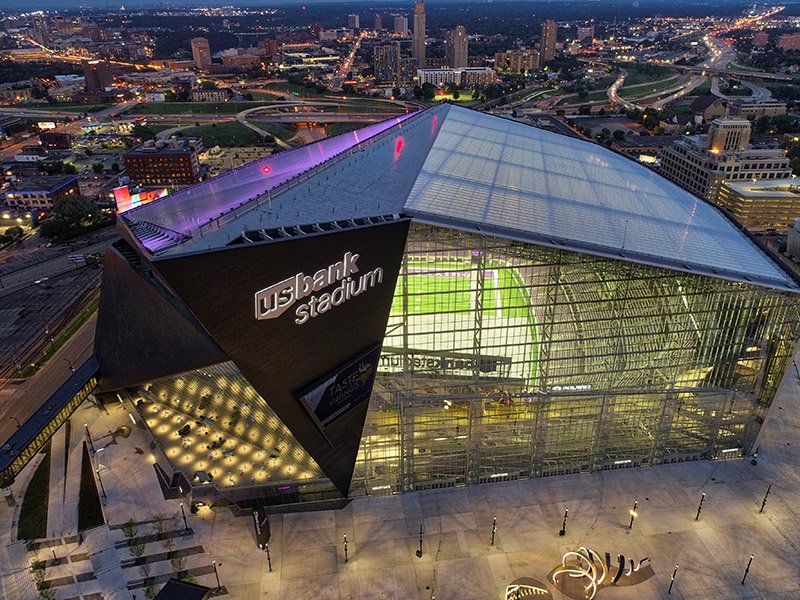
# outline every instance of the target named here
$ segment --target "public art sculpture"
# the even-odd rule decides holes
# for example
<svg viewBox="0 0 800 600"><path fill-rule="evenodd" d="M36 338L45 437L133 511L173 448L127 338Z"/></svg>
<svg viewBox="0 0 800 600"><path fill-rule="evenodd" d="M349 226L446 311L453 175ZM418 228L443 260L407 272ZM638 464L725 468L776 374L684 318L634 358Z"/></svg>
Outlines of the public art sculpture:
<svg viewBox="0 0 800 600"><path fill-rule="evenodd" d="M619 585L634 585L642 582L654 575L648 556L636 561L619 554L613 565L610 553L606 552L602 558L599 553L581 546L579 549L566 552L563 557L561 565L551 572L550 578L560 592L576 600L593 600L599 590L605 587Z"/></svg>

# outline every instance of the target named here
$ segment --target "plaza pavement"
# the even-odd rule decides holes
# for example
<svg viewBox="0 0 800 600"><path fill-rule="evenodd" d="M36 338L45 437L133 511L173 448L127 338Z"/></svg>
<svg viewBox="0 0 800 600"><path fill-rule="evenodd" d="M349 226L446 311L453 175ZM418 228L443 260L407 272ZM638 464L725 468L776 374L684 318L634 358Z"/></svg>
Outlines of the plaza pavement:
<svg viewBox="0 0 800 600"><path fill-rule="evenodd" d="M264 553L256 548L251 516L235 518L226 508L202 508L197 515L186 514L191 531L184 535L179 500L164 500L153 469L148 434L132 425L126 406L112 403L103 410L86 403L72 416L71 463L85 423L90 426L108 499L104 509L110 527L91 531L91 540L79 546L75 530L77 519L69 514L78 503L65 501L61 524L50 524L48 529L63 535L28 555L42 559L55 552L57 560L50 563L45 578L59 581L56 599L144 597L139 569L132 566L119 525L132 518L138 522L140 535L151 533L153 515L163 513L167 527L175 533L175 547L186 551L185 565L204 586L217 587L211 560L215 559L222 587L220 597L241 600L274 599L348 600L369 599L499 600L510 581L525 576L545 581L566 550L584 546L601 553L622 554L636 560L649 556L655 575L639 585L601 589L596 598L614 600L669 598L692 600L743 598L786 600L800 598L800 426L800 384L791 366L762 430L757 467L747 458L728 461L687 463L357 499L341 510L271 516L271 573ZM19 507L0 506L0 566L3 578L0 593L10 600L30 600L29 573L19 568L20 546L13 544L11 528ZM171 570L168 559L156 560L165 549L154 538L147 542L145 554L154 558L150 574L166 577ZM101 589L110 572L128 584L112 590ZM415 557L420 523L424 526L423 557ZM570 509L565 538L558 535L565 508ZM638 499L639 515L629 530L629 510ZM680 566L671 595L666 594L675 563ZM490 545L492 517L498 518L495 545ZM750 554L755 557L744 586L741 582ZM707 493L700 518L694 521L701 493ZM23 473L13 488L17 496L28 475ZM349 563L344 563L343 534L348 538ZM762 514L760 507L769 484L772 489ZM550 585L555 599L567 598ZM102 573L93 574L93 566L103 563Z"/></svg>

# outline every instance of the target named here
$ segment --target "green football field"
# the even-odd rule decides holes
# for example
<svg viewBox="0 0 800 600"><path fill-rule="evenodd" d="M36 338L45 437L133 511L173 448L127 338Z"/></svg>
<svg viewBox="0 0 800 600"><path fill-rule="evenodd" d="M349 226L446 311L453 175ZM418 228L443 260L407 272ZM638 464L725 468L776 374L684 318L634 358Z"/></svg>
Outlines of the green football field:
<svg viewBox="0 0 800 600"><path fill-rule="evenodd" d="M421 262L409 262L408 291L408 313L417 315L454 312L467 312L474 309L476 301L477 274L467 262ZM484 312L489 312L496 316L530 318L528 302L520 276L515 269L501 264L488 261L485 266L484 287L482 300ZM398 282L392 307L392 314L403 314L402 291L402 283Z"/></svg>

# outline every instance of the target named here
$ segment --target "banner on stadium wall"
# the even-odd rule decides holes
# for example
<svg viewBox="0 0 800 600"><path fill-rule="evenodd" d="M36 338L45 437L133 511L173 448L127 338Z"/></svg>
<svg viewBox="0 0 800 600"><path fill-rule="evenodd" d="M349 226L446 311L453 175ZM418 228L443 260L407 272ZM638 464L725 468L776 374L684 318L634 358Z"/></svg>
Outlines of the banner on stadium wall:
<svg viewBox="0 0 800 600"><path fill-rule="evenodd" d="M114 198L118 214L168 195L167 188L148 191L144 191L131 195L128 185L119 187L113 189Z"/></svg>

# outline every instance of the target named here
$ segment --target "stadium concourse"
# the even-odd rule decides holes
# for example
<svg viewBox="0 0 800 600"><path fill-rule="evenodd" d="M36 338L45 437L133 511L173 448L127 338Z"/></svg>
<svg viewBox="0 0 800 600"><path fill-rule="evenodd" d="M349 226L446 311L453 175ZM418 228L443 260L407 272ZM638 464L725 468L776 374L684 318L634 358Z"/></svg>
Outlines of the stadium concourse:
<svg viewBox="0 0 800 600"><path fill-rule="evenodd" d="M719 210L637 164L596 145L452 105L441 105L275 155L123 213L117 223L124 238L106 256L96 347L100 395L130 397L156 443L154 457L166 486L206 505L341 508L350 498L699 460L740 458L752 452L798 336L798 281Z"/></svg>

